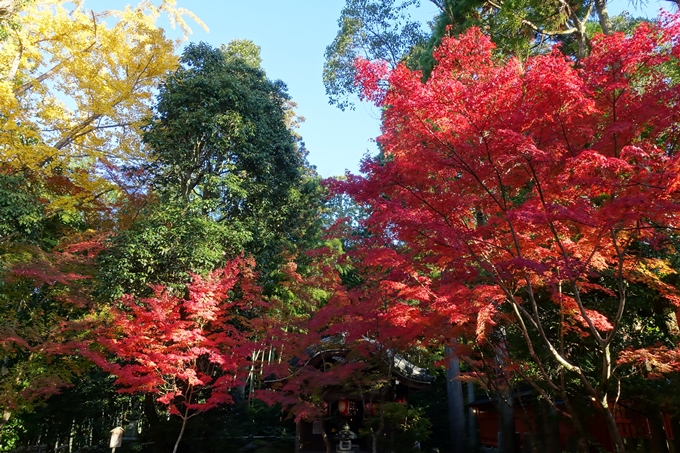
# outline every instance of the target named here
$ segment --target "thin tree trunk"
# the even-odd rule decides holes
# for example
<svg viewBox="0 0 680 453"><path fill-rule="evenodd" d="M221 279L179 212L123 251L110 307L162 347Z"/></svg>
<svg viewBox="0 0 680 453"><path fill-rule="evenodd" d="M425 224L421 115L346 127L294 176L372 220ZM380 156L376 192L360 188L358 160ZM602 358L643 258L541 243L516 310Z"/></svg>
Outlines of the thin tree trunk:
<svg viewBox="0 0 680 453"><path fill-rule="evenodd" d="M452 453L467 453L467 442L465 426L466 425L464 407L464 402L462 388L462 384L460 380L460 362L458 357L455 352L455 341L453 347L446 346L447 367L446 367L449 425L451 440L451 449Z"/></svg>
<svg viewBox="0 0 680 453"><path fill-rule="evenodd" d="M388 385L383 387L381 390L381 399L379 421L378 429L374 431L371 428L372 442L372 453L378 453L377 442L378 437L382 432L385 426L384 409L386 398L385 398L387 389L392 380L392 371L394 363L394 357L393 353L388 352L387 355L389 360L388 365L387 379Z"/></svg>
<svg viewBox="0 0 680 453"><path fill-rule="evenodd" d="M189 418L189 407L188 407L192 400L193 392L193 386L189 384L187 391L187 395L185 399L185 411L182 417L182 424L180 432L174 446L173 453L177 453L178 446L182 438L183 434L185 430L186 424Z"/></svg>
<svg viewBox="0 0 680 453"><path fill-rule="evenodd" d="M182 424L180 432L176 441L173 449L173 453L177 453L178 446L182 438L186 425L188 419L188 415L189 409L187 408L183 417L182 418Z"/></svg>
<svg viewBox="0 0 680 453"><path fill-rule="evenodd" d="M537 420L537 424L541 431L539 438L535 445L536 453L559 453L562 451L560 435L559 421L556 410L543 400L537 403L540 420Z"/></svg>
<svg viewBox="0 0 680 453"><path fill-rule="evenodd" d="M578 453L589 453L589 449L586 431L579 414L573 405L565 389L565 381L564 370L560 371L561 388L560 393L568 413L571 417L570 421L576 431L576 445Z"/></svg>
<svg viewBox="0 0 680 453"><path fill-rule="evenodd" d="M497 332L499 343L495 348L496 352L497 370L496 374L498 391L497 400L499 420L499 453L517 453L516 448L513 399L509 382L504 369L507 359L507 352L504 331Z"/></svg>
<svg viewBox="0 0 680 453"><path fill-rule="evenodd" d="M68 444L68 452L71 453L73 452L73 448L75 433L76 420L74 419L73 418L70 428Z"/></svg>
<svg viewBox="0 0 680 453"><path fill-rule="evenodd" d="M514 420L514 411L512 397L509 386L504 386L498 396L499 432L500 430L499 443L499 453L516 453L515 429Z"/></svg>
<svg viewBox="0 0 680 453"><path fill-rule="evenodd" d="M671 418L671 434L673 435L673 439L672 443L673 447L673 452L676 453L680 451L680 416L674 414Z"/></svg>

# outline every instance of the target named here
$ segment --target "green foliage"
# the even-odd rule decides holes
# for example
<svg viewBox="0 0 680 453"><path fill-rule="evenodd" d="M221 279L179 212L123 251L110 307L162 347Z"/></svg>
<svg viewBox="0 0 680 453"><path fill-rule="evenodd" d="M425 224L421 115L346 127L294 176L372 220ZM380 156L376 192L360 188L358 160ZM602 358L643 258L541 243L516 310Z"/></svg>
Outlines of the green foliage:
<svg viewBox="0 0 680 453"><path fill-rule="evenodd" d="M425 43L425 36L418 22L412 20L407 9L418 4L418 0L348 0L338 20L339 31L334 40L326 49L323 78L330 104L337 105L340 109L353 108L351 96L359 93L355 80L356 71L354 65L355 58L361 57L387 61L394 67L405 58L414 47Z"/></svg>
<svg viewBox="0 0 680 453"><path fill-rule="evenodd" d="M372 60L385 60L393 66L403 61L410 69L422 69L424 81L428 78L436 62L433 54L445 36L456 36L471 27L477 27L490 36L496 47L496 54L500 57L514 56L524 59L530 55L548 51L555 43L560 43L563 54L574 56L585 57L587 43L594 34L602 32L601 17L595 14L594 3L589 0L558 1L554 0L507 0L495 2L487 0L453 0L431 1L440 9L430 24L432 28L429 34L424 33L408 14L408 8L420 6L417 0L347 0L338 22L339 30L335 40L327 48L325 56L324 81L329 101L342 109L352 107L351 96L360 93L354 83L356 72L353 61L359 56ZM621 31L629 33L644 19L634 18L625 12L610 19L611 32Z"/></svg>
<svg viewBox="0 0 680 453"><path fill-rule="evenodd" d="M430 429L432 425L429 419L425 415L425 410L421 407L408 406L397 402L387 402L381 405L386 429L390 432L389 439L379 439L381 444L385 444L393 451L399 453L414 452L414 446L416 441L423 442L428 440L431 433ZM380 424L380 416L376 415L369 418L364 421L364 427L368 429L361 434L366 435L378 429Z"/></svg>
<svg viewBox="0 0 680 453"><path fill-rule="evenodd" d="M432 54L439 45L443 37L452 35L456 36L471 27L478 27L488 34L497 47L496 53L503 58L510 55L525 58L534 53L546 50L545 43L554 43L554 38L569 29L568 17L557 2L541 0L509 0L492 4L486 0L445 0L442 12L437 16L433 30L426 47L420 58L420 63L424 76L424 80L428 78L436 62ZM577 50L573 49L573 55Z"/></svg>
<svg viewBox="0 0 680 453"><path fill-rule="evenodd" d="M262 60L260 55L261 51L260 47L250 40L244 39L242 40L234 39L226 45L221 45L220 49L225 55L228 60L234 60L241 59L249 66L253 68L260 69Z"/></svg>
<svg viewBox="0 0 680 453"><path fill-rule="evenodd" d="M4 173L0 173L0 243L18 239L30 243L37 243L41 233L44 217L42 207L38 201L29 182L23 175Z"/></svg>
<svg viewBox="0 0 680 453"><path fill-rule="evenodd" d="M108 445L111 427L119 426L124 420L135 419L141 415L135 397L117 394L113 386L113 378L100 371L89 370L73 380L73 385L38 406L32 411L25 411L17 414L10 429L2 430L6 436L14 435L14 440L4 439L1 448L10 446L11 441L19 445L35 444L40 443L47 445L63 445L68 443L69 435L73 437L73 451L83 448L88 445Z"/></svg>
<svg viewBox="0 0 680 453"><path fill-rule="evenodd" d="M293 252L308 240L319 235L318 210L321 202L322 192L315 172L307 163L298 138L290 129L290 101L284 84L279 81L270 81L259 67L259 48L250 41L234 41L218 50L202 43L188 45L181 59L182 66L167 78L161 87L155 115L147 124L143 138L154 160L145 166L160 201L128 230L118 232L110 242L111 248L102 255L100 279L103 292L109 300L131 290L142 294L148 284L181 284L187 281L188 272L207 272L243 252L255 256L264 284L275 282L284 249Z"/></svg>
<svg viewBox="0 0 680 453"><path fill-rule="evenodd" d="M151 206L148 213L126 230L121 231L110 239L107 250L99 256L98 295L105 300L114 300L126 293L133 293L143 297L153 293L149 285L166 284L179 289L190 279L190 272L206 272L216 268L229 257L237 256L250 238L249 234L236 224L217 223L212 219L192 209L185 209L169 204Z"/></svg>

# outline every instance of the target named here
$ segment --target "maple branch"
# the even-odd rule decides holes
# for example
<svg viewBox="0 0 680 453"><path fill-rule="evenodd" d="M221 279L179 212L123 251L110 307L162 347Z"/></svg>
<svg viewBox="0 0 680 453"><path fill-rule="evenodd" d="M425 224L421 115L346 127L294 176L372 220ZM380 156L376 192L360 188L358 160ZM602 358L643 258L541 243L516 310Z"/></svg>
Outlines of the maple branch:
<svg viewBox="0 0 680 453"><path fill-rule="evenodd" d="M397 186L407 191L419 201L424 204L434 212L440 216L444 222L449 228L454 229L453 225L448 221L448 216L430 203L424 196L420 196L410 187L403 184L396 180L393 180Z"/></svg>
<svg viewBox="0 0 680 453"><path fill-rule="evenodd" d="M468 174L474 178L482 188L492 199L499 207L502 206L491 191L484 183L463 157L458 154L453 146L439 138L436 133L432 130L431 126L422 119L415 110L411 109L411 113L420 123L433 139L446 149L452 153L448 156L452 156ZM474 122L470 120L468 115L468 119L471 125L475 126ZM459 111L458 113L464 116L466 115L464 113Z"/></svg>
<svg viewBox="0 0 680 453"><path fill-rule="evenodd" d="M478 366L468 357L462 356L461 358L471 369L477 373L477 379L481 382L483 386L490 389L495 393L499 393L499 388L495 380L490 378L484 370L493 369L493 365L490 365L484 353L484 350L479 347L479 343L472 347L476 348L481 357L482 367ZM489 344L492 348L493 345Z"/></svg>
<svg viewBox="0 0 680 453"><path fill-rule="evenodd" d="M612 240L617 256L618 263L617 268L617 282L619 294L619 303L616 315L615 316L612 329L605 339L606 343L610 344L613 340L615 334L618 329L620 322L622 318L626 303L626 293L623 275L623 266L625 258L623 250L620 247L616 239L616 233L612 228L611 232Z"/></svg>
<svg viewBox="0 0 680 453"><path fill-rule="evenodd" d="M553 345L547 336L540 320L540 316L537 303L534 294L533 287L527 277L526 281L527 283L527 291L534 315L530 315L526 309L516 302L514 303L532 322L537 329L541 338L555 359L563 366L570 371L580 374L584 374L581 368L568 362Z"/></svg>
<svg viewBox="0 0 680 453"><path fill-rule="evenodd" d="M500 193L500 199L503 201L502 206L499 206L504 214L506 214L507 208L507 198L506 196L507 192L506 187L502 180L500 172L496 165L496 161L492 159L490 147L486 134L482 134L482 130L477 129L479 133L485 146L486 150L486 155L489 163L492 167L497 180Z"/></svg>
<svg viewBox="0 0 680 453"><path fill-rule="evenodd" d="M602 347L606 347L606 342L597 329L594 325L591 318L587 313L583 302L581 298L581 293L576 279L570 277L569 282L571 285L574 292L574 299L576 302L579 309L579 313L586 322L591 332L600 346Z"/></svg>
<svg viewBox="0 0 680 453"><path fill-rule="evenodd" d="M583 374L582 370L578 367L569 363L555 348L545 332L541 322L537 303L535 299L532 283L527 276L525 280L534 315L530 315L521 305L517 303L512 293L507 287L498 273L494 272L498 284L506 294L515 310L521 310L532 322L537 329L543 341L557 361L568 369ZM518 257L523 257L521 247L512 221L506 215L504 218L510 229L515 247ZM543 205L546 205L538 179L537 175L530 160L526 158L538 188ZM566 253L564 248L551 221L549 221L550 227L563 252ZM525 338L530 349L534 349L528 336L527 335ZM469 248L473 255L476 255L470 246ZM503 185L499 175L498 175L500 185Z"/></svg>
<svg viewBox="0 0 680 453"><path fill-rule="evenodd" d="M559 390L558 386L555 385L552 381L544 367L533 346L533 342L530 337L524 320L517 307L517 303L513 301L511 303L516 317L520 323L520 329L527 345L531 356L534 360L534 362L539 368L541 374L550 387L555 390Z"/></svg>
<svg viewBox="0 0 680 453"><path fill-rule="evenodd" d="M554 410L567 418L572 419L572 415L566 411L563 410L556 405L553 398L541 387L527 374L523 371L521 365L515 368L516 372L521 375L522 379L530 384L543 398ZM561 389L549 379L547 382L554 390L558 391Z"/></svg>
<svg viewBox="0 0 680 453"><path fill-rule="evenodd" d="M493 272L489 272L494 276L495 281L507 296L512 305L524 313L538 331L540 336L544 343L551 353L560 364L572 372L583 373L580 367L571 364L557 351L547 336L540 320L540 316L538 310L538 306L534 296L533 286L528 278L524 278L527 284L527 290L534 314L533 316L520 304L516 301L514 295L509 289L500 276L492 266L488 268L484 266L485 263L468 244L468 249L475 260L489 271L493 269Z"/></svg>
<svg viewBox="0 0 680 453"><path fill-rule="evenodd" d="M574 291L574 299L577 303L581 315L586 322L591 332L601 347L606 347L604 340L588 315L586 311L583 303L580 297L580 292L578 288L576 277L570 277L569 281ZM541 203L546 213L548 212L548 206L538 177L534 167L529 159L525 159L527 162L534 179ZM569 262L570 258L558 233L552 220L548 220L548 224L552 234L561 251L565 264ZM584 264L589 263L592 259L597 250L596 244Z"/></svg>
<svg viewBox="0 0 680 453"><path fill-rule="evenodd" d="M185 412L182 417L182 424L180 432L174 446L173 453L176 453L180 442L184 432L187 422L190 417L188 416L189 410L189 406L193 391L193 385L189 384L187 401L185 403Z"/></svg>

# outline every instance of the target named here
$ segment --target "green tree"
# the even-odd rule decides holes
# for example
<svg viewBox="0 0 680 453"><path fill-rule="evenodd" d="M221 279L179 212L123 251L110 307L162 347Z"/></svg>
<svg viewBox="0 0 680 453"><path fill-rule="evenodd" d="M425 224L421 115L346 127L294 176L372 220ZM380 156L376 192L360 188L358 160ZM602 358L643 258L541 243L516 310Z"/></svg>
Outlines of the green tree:
<svg viewBox="0 0 680 453"><path fill-rule="evenodd" d="M259 48L249 41L235 41L219 50L204 44L191 44L184 51L180 68L169 76L161 86L154 117L147 124L143 138L154 160L143 168L149 174L151 191L158 199L148 205L141 218L126 231L120 231L111 241L111 248L103 255L101 280L109 298L131 291L141 294L148 283L181 284L187 281L189 271L208 271L242 252L255 256L264 282L274 274L284 250L292 250L314 232L321 191L314 170L307 164L304 147L290 127L290 101L283 82L269 80L259 65Z"/></svg>

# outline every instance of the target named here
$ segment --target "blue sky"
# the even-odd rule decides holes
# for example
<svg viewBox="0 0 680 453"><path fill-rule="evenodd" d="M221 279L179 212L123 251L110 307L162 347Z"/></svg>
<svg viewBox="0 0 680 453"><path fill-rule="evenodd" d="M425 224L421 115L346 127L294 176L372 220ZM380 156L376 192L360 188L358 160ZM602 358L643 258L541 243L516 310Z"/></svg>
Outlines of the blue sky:
<svg viewBox="0 0 680 453"><path fill-rule="evenodd" d="M379 133L379 111L369 104L358 104L355 111L342 111L328 104L322 81L323 54L327 45L331 43L337 32L337 20L344 4L342 0L177 0L178 5L194 12L210 28L208 33L191 23L194 32L188 39L193 42L204 41L216 47L233 39L250 39L261 47L262 65L271 79L279 79L285 82L294 101L298 104L297 113L307 119L299 130L310 152L309 160L323 177L344 174L346 169L356 174L361 159L367 152L376 153L374 139ZM662 5L667 8L670 3L662 0L648 0L645 8L632 14L653 17ZM609 0L610 14L617 14L626 9L634 11L628 0ZM436 9L427 0L423 0L418 16L426 20L434 16ZM101 4L101 0L87 3L95 8ZM114 6L107 0L107 7Z"/></svg>

